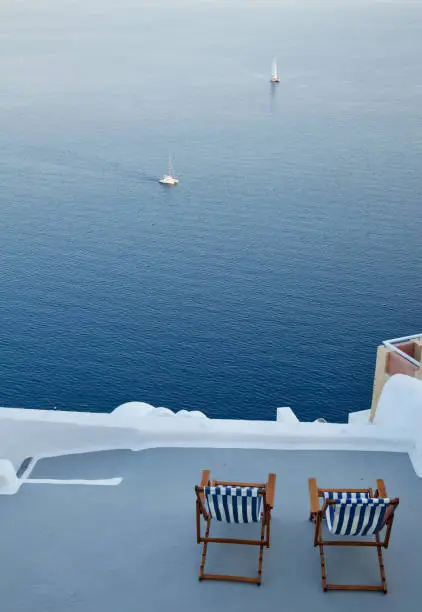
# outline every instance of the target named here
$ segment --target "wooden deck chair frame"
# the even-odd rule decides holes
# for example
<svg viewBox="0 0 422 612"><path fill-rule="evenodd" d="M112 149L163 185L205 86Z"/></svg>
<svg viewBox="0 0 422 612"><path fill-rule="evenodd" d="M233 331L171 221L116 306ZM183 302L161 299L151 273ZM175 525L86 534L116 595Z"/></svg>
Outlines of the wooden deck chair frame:
<svg viewBox="0 0 422 612"><path fill-rule="evenodd" d="M202 555L199 573L199 580L216 580L233 581L251 583L261 585L262 577L263 552L265 547L270 548L270 533L271 511L274 506L274 502L276 475L269 473L267 483L252 483L210 480L210 470L203 470L200 485L195 487L196 497L196 529L197 543L203 543ZM209 486L217 486L219 485L225 486L248 487L259 487L263 491L259 491L263 498L261 524L261 532L259 540L251 540L228 538L221 538L209 537L212 519L206 508L204 492L204 487ZM250 577L220 574L212 574L204 572L208 543L240 544L258 546L259 550L258 571L257 577ZM205 521L205 535L201 536L201 516Z"/></svg>
<svg viewBox="0 0 422 612"><path fill-rule="evenodd" d="M394 513L399 503L399 498L394 498L390 500L390 506L383 524L382 528L386 527L383 541L380 537L380 531L374 535L375 541L349 540L324 540L322 533L323 520L327 507L331 504L335 504L334 500L325 500L324 497L324 492L359 493L366 493L371 497L388 498L384 482L381 478L377 480L377 487L374 492L371 488L363 489L341 489L319 488L315 478L310 478L309 483L310 505L310 515L309 520L315 522L314 547L319 547L322 582L323 591L334 590L373 591L380 591L387 594L387 585L382 553L382 548L387 549L389 544L394 517ZM381 585L349 585L331 584L327 583L324 550L324 546L350 546L373 547L377 549L381 581ZM319 498L324 498L321 508ZM359 536L351 536L352 539Z"/></svg>

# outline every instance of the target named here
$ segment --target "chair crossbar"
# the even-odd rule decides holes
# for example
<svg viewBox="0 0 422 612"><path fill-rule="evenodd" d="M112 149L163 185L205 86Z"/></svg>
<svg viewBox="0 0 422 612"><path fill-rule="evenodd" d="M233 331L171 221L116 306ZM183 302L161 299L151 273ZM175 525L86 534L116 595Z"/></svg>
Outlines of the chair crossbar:
<svg viewBox="0 0 422 612"><path fill-rule="evenodd" d="M259 585L260 585L260 578L246 577L232 575L214 574L203 573L201 580L206 580L229 581L249 583L253 583Z"/></svg>
<svg viewBox="0 0 422 612"><path fill-rule="evenodd" d="M209 537L207 538L201 538L201 541L206 541L210 543L218 543L237 544L252 545L256 545L261 546L261 540L249 540L245 539L227 538Z"/></svg>

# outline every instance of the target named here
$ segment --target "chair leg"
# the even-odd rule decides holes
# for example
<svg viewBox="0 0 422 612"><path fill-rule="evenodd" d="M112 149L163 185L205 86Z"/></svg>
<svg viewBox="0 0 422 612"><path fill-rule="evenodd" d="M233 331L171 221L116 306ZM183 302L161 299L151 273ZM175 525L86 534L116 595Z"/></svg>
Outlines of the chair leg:
<svg viewBox="0 0 422 612"><path fill-rule="evenodd" d="M206 528L204 537L201 537L201 542L203 542L203 547L199 575L199 581L206 580L219 580L244 582L257 584L257 586L261 586L262 577L263 555L264 550L267 541L265 536L267 526L264 519L261 524L261 535L259 540L243 540L220 538L210 538L211 516L206 523ZM258 573L258 577L249 577L229 575L204 573L208 544L211 542L215 543L236 544L246 544L259 546Z"/></svg>
<svg viewBox="0 0 422 612"><path fill-rule="evenodd" d="M196 530L197 542L199 545L200 541L200 514L199 503L197 499L196 504Z"/></svg>
<svg viewBox="0 0 422 612"><path fill-rule="evenodd" d="M315 527L314 530L314 547L316 547L319 543L322 537L321 530L321 516L317 515L314 520Z"/></svg>
<svg viewBox="0 0 422 612"><path fill-rule="evenodd" d="M204 574L204 570L206 558L208 543L207 538L208 540L209 535L211 522L211 518L207 519L205 534L204 538L205 540L203 544L203 548L200 567L199 578L200 582L203 578Z"/></svg>
<svg viewBox="0 0 422 612"><path fill-rule="evenodd" d="M325 558L323 544L321 529L322 530L321 519L318 515L312 519L315 521L314 547L318 545L319 549L321 572L322 587L324 591L327 591L326 573L325 562Z"/></svg>
<svg viewBox="0 0 422 612"><path fill-rule="evenodd" d="M259 553L258 570L258 580L257 585L260 586L261 584L262 578L262 574L263 556L264 546L266 545L265 536L265 531L267 527L268 530L268 525L266 526L264 519L262 522L261 531L261 541Z"/></svg>
<svg viewBox="0 0 422 612"><path fill-rule="evenodd" d="M319 545L320 560L321 570L321 575L322 587L324 591L327 591L326 573L325 562L325 558L323 545L321 542Z"/></svg>
<svg viewBox="0 0 422 612"><path fill-rule="evenodd" d="M322 539L322 534L319 534L317 545L319 546L322 584L322 587L325 592L329 590L367 591L380 591L385 594L388 593L382 553L382 543L380 542L379 535L376 533L376 542L370 547L377 547L377 552L382 585L353 585L331 584L327 583L326 576L326 571L324 549L324 544L329 545L340 545L344 543L340 542L334 542L330 541L324 542ZM354 545L359 547L359 542Z"/></svg>
<svg viewBox="0 0 422 612"><path fill-rule="evenodd" d="M378 558L380 570L381 580L382 582L383 592L386 593L388 592L386 580L385 570L384 567L381 546L377 546Z"/></svg>
<svg viewBox="0 0 422 612"><path fill-rule="evenodd" d="M268 513L266 525L266 547L269 548L270 546L270 533L271 517L270 513Z"/></svg>
<svg viewBox="0 0 422 612"><path fill-rule="evenodd" d="M378 559L380 570L381 579L383 588L383 592L386 594L388 592L386 580L385 570L383 560L382 551L382 547L380 541L379 535L377 532L376 536L377 546Z"/></svg>

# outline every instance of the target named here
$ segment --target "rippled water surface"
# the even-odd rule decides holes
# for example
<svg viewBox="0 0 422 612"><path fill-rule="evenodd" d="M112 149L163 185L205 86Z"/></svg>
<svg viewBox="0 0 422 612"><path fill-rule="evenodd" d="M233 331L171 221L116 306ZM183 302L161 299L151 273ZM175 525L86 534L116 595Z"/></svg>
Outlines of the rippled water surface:
<svg viewBox="0 0 422 612"><path fill-rule="evenodd" d="M291 406L301 419L346 420L348 411L369 408L376 348L382 339L421 331L422 53L420 3L360 1L238 2L99 0L20 2L4 0L0 9L0 227L1 253L0 292L0 406L108 411L124 401L139 400L176 409L198 409L213 417L274 418L276 406ZM177 188L164 189L155 180L165 171L170 150L181 181ZM282 83L272 90L269 77L273 55L277 55Z"/></svg>

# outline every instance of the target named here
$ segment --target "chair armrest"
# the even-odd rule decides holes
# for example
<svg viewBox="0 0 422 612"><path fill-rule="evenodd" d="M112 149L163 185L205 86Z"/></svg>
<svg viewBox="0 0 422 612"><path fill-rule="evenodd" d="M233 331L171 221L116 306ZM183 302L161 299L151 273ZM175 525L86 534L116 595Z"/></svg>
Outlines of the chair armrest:
<svg viewBox="0 0 422 612"><path fill-rule="evenodd" d="M208 514L205 505L205 496L203 490L203 488L209 485L210 479L210 470L203 470L201 475L201 479L199 487L195 487L199 504L200 504L201 512L205 519L208 520Z"/></svg>
<svg viewBox="0 0 422 612"><path fill-rule="evenodd" d="M315 514L319 512L319 503L318 490L317 483L315 478L309 478L308 481L310 501L311 514Z"/></svg>
<svg viewBox="0 0 422 612"><path fill-rule="evenodd" d="M205 506L205 497L203 491L203 487L195 486L195 491L197 499L197 506L199 509L199 513L203 515L206 521L207 520L209 519L207 510Z"/></svg>
<svg viewBox="0 0 422 612"><path fill-rule="evenodd" d="M380 498L386 498L387 496L386 488L384 483L383 479L377 479L377 486L378 494Z"/></svg>
<svg viewBox="0 0 422 612"><path fill-rule="evenodd" d="M272 473L268 474L268 479L266 489L266 501L268 505L272 508L274 507L275 492L276 480L276 475Z"/></svg>
<svg viewBox="0 0 422 612"><path fill-rule="evenodd" d="M210 470L203 470L202 472L200 484L201 487L208 486L210 479Z"/></svg>

